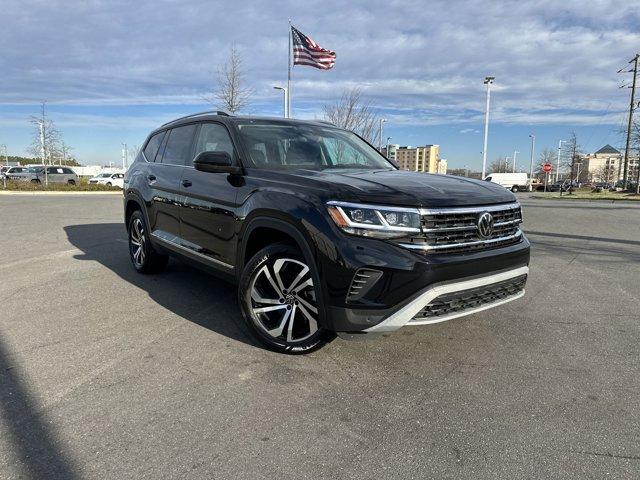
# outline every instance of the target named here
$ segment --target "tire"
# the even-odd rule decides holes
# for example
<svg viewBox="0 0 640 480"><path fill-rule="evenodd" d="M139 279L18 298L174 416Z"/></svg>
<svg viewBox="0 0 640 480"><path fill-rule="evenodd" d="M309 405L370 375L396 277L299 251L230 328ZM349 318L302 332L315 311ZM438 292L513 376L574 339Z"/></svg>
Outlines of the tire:
<svg viewBox="0 0 640 480"><path fill-rule="evenodd" d="M515 193L519 191L519 190L518 186L514 185L513 185L511 189L512 192Z"/></svg>
<svg viewBox="0 0 640 480"><path fill-rule="evenodd" d="M135 210L131 216L128 228L128 242L130 258L134 267L138 272L146 274L151 273L157 273L164 270L168 262L168 256L157 254L150 241L148 230L143 214L140 210Z"/></svg>
<svg viewBox="0 0 640 480"><path fill-rule="evenodd" d="M32 179L31 182L31 183L35 184L39 184L41 183L40 180L36 179Z"/></svg>
<svg viewBox="0 0 640 480"><path fill-rule="evenodd" d="M257 340L268 348L281 353L292 354L308 353L321 347L336 336L322 327L323 306L315 300L321 297L318 286L313 284L316 277L315 265L307 265L306 261L299 250L287 244L278 243L268 246L257 253L245 266L240 279L238 293L240 306L244 322L249 331Z"/></svg>
<svg viewBox="0 0 640 480"><path fill-rule="evenodd" d="M111 182L107 182L106 185L106 186L111 187L112 185L112 183Z"/></svg>
<svg viewBox="0 0 640 480"><path fill-rule="evenodd" d="M73 180L68 180L67 184L68 182L68 186L69 185L75 186L76 182Z"/></svg>

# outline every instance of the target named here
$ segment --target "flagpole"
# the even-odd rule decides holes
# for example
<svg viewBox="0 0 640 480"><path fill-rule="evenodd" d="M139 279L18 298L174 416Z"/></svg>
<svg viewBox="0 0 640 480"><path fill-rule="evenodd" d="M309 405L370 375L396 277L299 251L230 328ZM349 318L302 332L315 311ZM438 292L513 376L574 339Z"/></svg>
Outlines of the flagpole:
<svg viewBox="0 0 640 480"><path fill-rule="evenodd" d="M292 47L291 40L292 40L291 35L292 32L291 27L291 19L289 19L288 42L288 68L287 91L287 105L285 117L287 118L291 118L291 69L292 71L291 58Z"/></svg>

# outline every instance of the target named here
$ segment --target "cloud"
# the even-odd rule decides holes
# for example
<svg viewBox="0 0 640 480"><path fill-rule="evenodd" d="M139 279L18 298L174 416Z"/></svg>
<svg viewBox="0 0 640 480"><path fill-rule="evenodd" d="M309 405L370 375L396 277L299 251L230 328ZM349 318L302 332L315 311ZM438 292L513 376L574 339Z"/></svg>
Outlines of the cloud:
<svg viewBox="0 0 640 480"><path fill-rule="evenodd" d="M361 87L371 103L400 124L460 124L481 122L484 105L483 76L495 75L492 121L508 124L590 124L617 123L624 112L627 92L616 88L621 79L615 72L628 61L640 42L640 14L633 2L592 0L486 2L477 0L454 2L408 0L344 2L333 0L306 3L303 9L297 1L212 2L140 1L8 1L3 4L4 18L8 19L0 33L2 83L0 105L35 104L45 97L50 104L104 107L122 105L196 105L212 89L215 71L224 60L233 42L243 54L248 80L257 93L258 109L272 110L281 99L270 87L286 81L287 49L287 14L294 14L294 24L321 44L338 52L336 68L330 72L294 67L293 106L308 116L314 116L322 104L346 88Z"/></svg>

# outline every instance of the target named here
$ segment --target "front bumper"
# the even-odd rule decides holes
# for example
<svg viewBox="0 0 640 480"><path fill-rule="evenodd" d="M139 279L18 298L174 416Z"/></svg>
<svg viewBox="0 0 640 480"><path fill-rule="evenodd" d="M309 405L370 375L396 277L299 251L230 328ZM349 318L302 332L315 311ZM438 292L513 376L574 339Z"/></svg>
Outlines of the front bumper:
<svg viewBox="0 0 640 480"><path fill-rule="evenodd" d="M522 297L525 292L524 288L520 289L509 295L504 295L489 301L484 302L476 301L476 305L471 304L466 308L435 316L419 316L421 311L435 300L449 294L475 291L482 287L490 287L502 284L506 281L528 275L529 268L524 266L512 270L453 282L430 286L421 291L400 308L387 316L378 324L363 331L368 333L393 331L408 324L419 325L437 323L472 314L507 303Z"/></svg>
<svg viewBox="0 0 640 480"><path fill-rule="evenodd" d="M352 239L348 242L336 242L337 249L332 260L322 262L322 274L325 285L325 302L328 326L332 331L356 334L392 331L405 325L417 325L441 322L495 307L522 297L528 269L530 249L528 239L524 235L518 244L461 255L449 254L442 255L417 253L389 243L367 239ZM383 274L365 296L352 301L348 296L353 286L353 280L362 269L377 270ZM508 290L502 291L498 283L524 276L517 291ZM437 298L437 305L432 305L428 314L420 311ZM477 291L473 289L492 285L488 292ZM455 292L464 292L456 298Z"/></svg>

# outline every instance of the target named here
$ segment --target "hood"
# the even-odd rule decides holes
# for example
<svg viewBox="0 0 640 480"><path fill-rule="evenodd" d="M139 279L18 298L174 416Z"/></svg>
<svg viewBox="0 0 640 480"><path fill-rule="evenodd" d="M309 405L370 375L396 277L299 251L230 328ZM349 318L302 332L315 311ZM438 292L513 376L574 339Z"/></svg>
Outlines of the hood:
<svg viewBox="0 0 640 480"><path fill-rule="evenodd" d="M327 170L323 171L309 170L272 172L261 171L275 179L290 186L295 185L308 189L319 189L318 194L328 200L352 201L399 206L440 207L448 207L486 205L515 201L515 196L505 188L494 183L453 176L421 173L398 170Z"/></svg>

